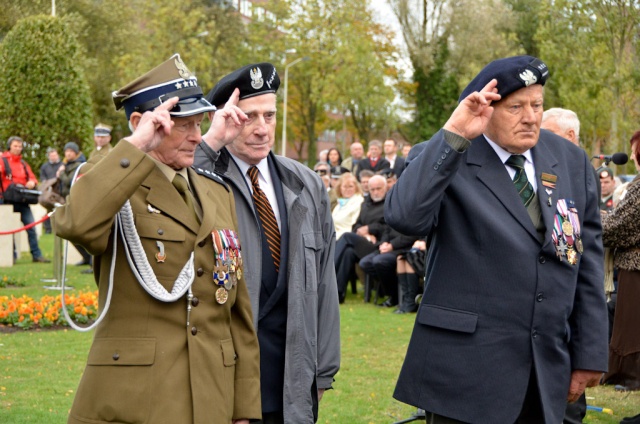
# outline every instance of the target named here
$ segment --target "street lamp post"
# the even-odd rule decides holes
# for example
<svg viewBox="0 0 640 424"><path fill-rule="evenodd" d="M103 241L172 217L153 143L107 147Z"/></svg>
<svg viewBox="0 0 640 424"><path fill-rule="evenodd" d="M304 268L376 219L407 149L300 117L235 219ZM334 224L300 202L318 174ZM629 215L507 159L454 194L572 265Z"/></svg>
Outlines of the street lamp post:
<svg viewBox="0 0 640 424"><path fill-rule="evenodd" d="M288 80L288 69L293 66L300 62L309 60L309 57L305 56L297 59L285 66L284 83L284 91L283 114L282 142L282 148L281 155L286 157L287 123L287 102Z"/></svg>

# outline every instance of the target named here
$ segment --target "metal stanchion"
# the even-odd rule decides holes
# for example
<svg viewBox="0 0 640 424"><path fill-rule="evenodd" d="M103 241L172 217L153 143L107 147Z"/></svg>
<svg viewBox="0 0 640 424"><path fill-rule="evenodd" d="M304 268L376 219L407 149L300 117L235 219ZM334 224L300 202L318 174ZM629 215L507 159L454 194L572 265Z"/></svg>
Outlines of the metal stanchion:
<svg viewBox="0 0 640 424"><path fill-rule="evenodd" d="M66 255L63 254L63 239L54 234L54 243L53 260L52 260L54 271L53 269L54 278L50 279L41 279L42 282L53 283L57 284L49 286L44 286L45 289L58 290L62 290L62 269L63 263L66 259ZM65 289L71 290L74 288L70 286L65 286Z"/></svg>

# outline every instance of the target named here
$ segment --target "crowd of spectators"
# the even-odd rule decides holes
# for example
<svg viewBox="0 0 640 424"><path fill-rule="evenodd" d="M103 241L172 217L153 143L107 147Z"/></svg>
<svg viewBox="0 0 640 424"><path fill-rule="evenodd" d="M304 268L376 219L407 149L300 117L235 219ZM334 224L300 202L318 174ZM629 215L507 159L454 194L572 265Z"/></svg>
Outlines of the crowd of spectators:
<svg viewBox="0 0 640 424"><path fill-rule="evenodd" d="M403 171L411 145L407 143L400 145L395 139L389 138L383 142L376 140L369 141L366 156L362 144L358 142L351 143L349 157L342 159L339 149L333 148L320 152L318 161L313 169L323 180L329 196L336 234L336 246L334 258L340 303L346 299L349 283L355 288L355 281L359 280L373 291L378 305L385 307L397 307L396 313L416 312L417 308L415 299L421 290L421 278L424 273L424 258L426 254L426 241L400 234L384 222L384 205L386 195Z"/></svg>

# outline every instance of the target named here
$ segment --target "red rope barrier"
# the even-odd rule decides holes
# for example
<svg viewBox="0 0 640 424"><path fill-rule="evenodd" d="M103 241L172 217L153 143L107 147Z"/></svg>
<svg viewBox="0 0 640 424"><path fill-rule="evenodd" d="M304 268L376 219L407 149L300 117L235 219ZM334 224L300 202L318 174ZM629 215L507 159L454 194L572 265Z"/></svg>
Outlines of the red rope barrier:
<svg viewBox="0 0 640 424"><path fill-rule="evenodd" d="M17 233L21 231L24 231L29 229L49 219L49 215L47 214L40 219L32 223L17 229L8 231L0 231L0 236L5 235L9 235Z"/></svg>

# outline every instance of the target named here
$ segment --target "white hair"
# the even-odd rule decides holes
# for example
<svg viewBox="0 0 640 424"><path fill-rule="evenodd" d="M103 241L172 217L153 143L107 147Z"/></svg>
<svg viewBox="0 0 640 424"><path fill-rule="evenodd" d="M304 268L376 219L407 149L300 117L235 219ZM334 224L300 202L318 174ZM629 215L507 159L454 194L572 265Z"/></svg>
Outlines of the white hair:
<svg viewBox="0 0 640 424"><path fill-rule="evenodd" d="M576 139L579 139L580 126L580 122L576 113L570 110L561 108L551 108L543 112L542 123L549 119L553 119L560 129L565 132L572 129L575 133Z"/></svg>

